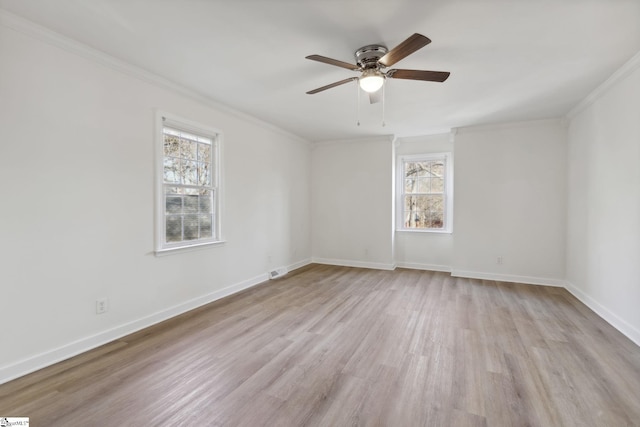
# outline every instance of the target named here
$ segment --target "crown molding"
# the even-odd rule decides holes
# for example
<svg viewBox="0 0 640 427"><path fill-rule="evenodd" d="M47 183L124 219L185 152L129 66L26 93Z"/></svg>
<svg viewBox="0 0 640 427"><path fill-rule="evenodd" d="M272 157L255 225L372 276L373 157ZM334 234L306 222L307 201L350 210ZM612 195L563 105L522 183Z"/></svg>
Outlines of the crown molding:
<svg viewBox="0 0 640 427"><path fill-rule="evenodd" d="M117 58L111 55L68 37L0 8L0 25L57 47L121 73L161 88L170 90L207 106L241 119L304 144L310 147L310 141L298 135L292 133L272 124L221 103L211 98L171 80Z"/></svg>
<svg viewBox="0 0 640 427"><path fill-rule="evenodd" d="M384 136L376 136L364 137L345 139L332 140L313 142L312 144L312 148L315 148L323 146L339 145L350 144L365 143L369 143L384 142L389 143L393 146L396 139L396 135L386 135Z"/></svg>
<svg viewBox="0 0 640 427"><path fill-rule="evenodd" d="M521 128L544 125L550 125L562 127L562 117L558 118L552 118L532 120L500 123L477 125L455 128L452 130L452 134L456 135L477 132L500 130L509 129Z"/></svg>
<svg viewBox="0 0 640 427"><path fill-rule="evenodd" d="M607 79L588 95L579 103L567 113L566 118L570 120L577 116L582 111L587 108L604 95L606 92L620 81L624 80L630 74L640 67L640 51L624 64Z"/></svg>
<svg viewBox="0 0 640 427"><path fill-rule="evenodd" d="M452 130L441 133L435 134L415 135L417 136L399 137L397 139L400 144L415 143L426 143L437 142L435 143L444 142L452 142Z"/></svg>

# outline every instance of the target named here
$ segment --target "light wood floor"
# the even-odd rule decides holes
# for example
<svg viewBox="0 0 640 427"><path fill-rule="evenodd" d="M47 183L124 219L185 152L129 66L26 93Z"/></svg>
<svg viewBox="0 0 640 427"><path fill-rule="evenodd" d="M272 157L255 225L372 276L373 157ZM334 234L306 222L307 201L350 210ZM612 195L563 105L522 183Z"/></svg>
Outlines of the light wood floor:
<svg viewBox="0 0 640 427"><path fill-rule="evenodd" d="M0 386L0 416L30 416L31 426L353 426L640 426L640 349L562 289L456 278L444 273L397 270L393 272L313 265L124 338L54 366Z"/></svg>

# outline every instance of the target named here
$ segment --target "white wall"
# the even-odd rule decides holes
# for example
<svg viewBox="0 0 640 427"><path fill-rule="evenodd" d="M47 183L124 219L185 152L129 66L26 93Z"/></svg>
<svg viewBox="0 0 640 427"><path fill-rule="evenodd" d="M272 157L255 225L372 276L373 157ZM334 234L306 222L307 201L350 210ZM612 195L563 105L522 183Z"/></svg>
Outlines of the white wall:
<svg viewBox="0 0 640 427"><path fill-rule="evenodd" d="M572 113L569 125L568 148L569 181L568 186L567 276L569 289L602 316L640 345L640 110L640 54L634 58Z"/></svg>
<svg viewBox="0 0 640 427"><path fill-rule="evenodd" d="M312 255L319 262L382 268L404 265L451 268L454 274L546 284L560 283L566 272L570 290L634 340L640 342L639 282L640 272L640 120L640 73L636 66L571 117L568 140L569 181L566 187L566 131L557 120L458 130L455 141L455 233L419 236L398 232L394 246L393 201L394 146L389 138L320 143L311 150L307 142L180 90L97 53L57 38L52 45L34 28L16 30L0 24L0 215L0 304L2 308L0 382L101 343L265 279L268 269L306 264ZM160 257L153 256L153 127L156 108L224 131L225 246ZM452 142L438 136L400 139L398 154L445 150ZM95 316L95 299L109 297L110 312ZM87 52L94 61L71 51ZM505 257L502 265L495 264L497 255Z"/></svg>
<svg viewBox="0 0 640 427"><path fill-rule="evenodd" d="M459 129L455 136L454 211L454 241L452 271L454 275L531 283L558 285L563 284L565 259L566 165L566 130L559 121L536 121L524 123ZM499 256L503 256L503 264L496 263Z"/></svg>
<svg viewBox="0 0 640 427"><path fill-rule="evenodd" d="M395 257L398 267L414 268L427 270L450 271L453 248L453 235L449 233L429 233L399 231L395 232ZM450 133L436 135L413 137L404 137L396 139L396 156L433 153L454 152L453 139ZM455 155L452 163L455 163Z"/></svg>
<svg viewBox="0 0 640 427"><path fill-rule="evenodd" d="M566 206L566 129L558 119L483 127L461 128L452 138L449 134L407 138L398 138L395 150L391 149L387 139L332 142L314 145L312 152L312 252L314 261L345 265L380 268L405 267L449 271L461 276L560 286L564 285ZM394 206L389 187L396 155L450 151L454 151L454 217L452 234L441 234L397 232L390 239L389 230L395 230L390 211ZM368 215L358 215L349 206L362 213L367 206ZM502 256L503 264L497 264L497 256Z"/></svg>
<svg viewBox="0 0 640 427"><path fill-rule="evenodd" d="M2 309L0 367L0 382L6 380L234 291L266 279L266 272L273 267L299 265L310 261L310 144L269 126L189 96L181 91L140 78L145 74L58 37L49 43L36 27L10 29L5 22L0 27L0 259L1 266L0 303ZM221 130L224 136L224 236L228 242L224 246L160 257L153 256L154 180L154 112L157 108ZM108 296L111 308L107 314L95 315L95 299ZM99 62L69 51L76 49L97 57Z"/></svg>
<svg viewBox="0 0 640 427"><path fill-rule="evenodd" d="M394 268L393 249L393 204L392 200L393 186L393 145L390 137L370 139L328 142L314 144L312 151L312 223L313 261L321 263L389 269Z"/></svg>

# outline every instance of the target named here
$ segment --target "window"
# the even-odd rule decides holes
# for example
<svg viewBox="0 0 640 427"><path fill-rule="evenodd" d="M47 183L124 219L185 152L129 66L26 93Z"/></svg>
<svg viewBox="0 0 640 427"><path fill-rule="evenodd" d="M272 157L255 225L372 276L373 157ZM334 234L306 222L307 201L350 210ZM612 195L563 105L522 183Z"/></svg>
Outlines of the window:
<svg viewBox="0 0 640 427"><path fill-rule="evenodd" d="M158 173L156 245L157 252L220 242L220 216L219 212L220 198L220 134L215 130L179 119L168 118L166 114L158 116Z"/></svg>
<svg viewBox="0 0 640 427"><path fill-rule="evenodd" d="M445 232L452 232L452 169L450 153L442 153L416 156L403 156L399 158L397 167L398 175L397 226L398 230Z"/></svg>

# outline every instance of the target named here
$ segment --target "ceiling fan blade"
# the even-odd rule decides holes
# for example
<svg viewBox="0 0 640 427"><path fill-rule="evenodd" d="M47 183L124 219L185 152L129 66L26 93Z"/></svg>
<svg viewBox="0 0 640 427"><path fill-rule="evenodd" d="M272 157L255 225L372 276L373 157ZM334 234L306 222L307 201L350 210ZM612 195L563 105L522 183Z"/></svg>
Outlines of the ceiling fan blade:
<svg viewBox="0 0 640 427"><path fill-rule="evenodd" d="M449 72L418 70L392 69L386 73L387 77L399 79L405 79L418 80L438 82L444 82L449 77L450 73Z"/></svg>
<svg viewBox="0 0 640 427"><path fill-rule="evenodd" d="M344 68L355 71L362 70L359 66L342 61L326 57L319 55L310 55L305 58L312 60Z"/></svg>
<svg viewBox="0 0 640 427"><path fill-rule="evenodd" d="M415 33L390 51L381 58L378 62L387 67L392 65L430 43L432 41L425 36Z"/></svg>
<svg viewBox="0 0 640 427"><path fill-rule="evenodd" d="M353 77L351 78L345 79L313 90L306 92L308 94L315 94L322 91L341 85L358 79L357 77Z"/></svg>
<svg viewBox="0 0 640 427"><path fill-rule="evenodd" d="M370 104L380 103L382 100L382 90L378 90L378 91L371 93L369 93L369 96Z"/></svg>

